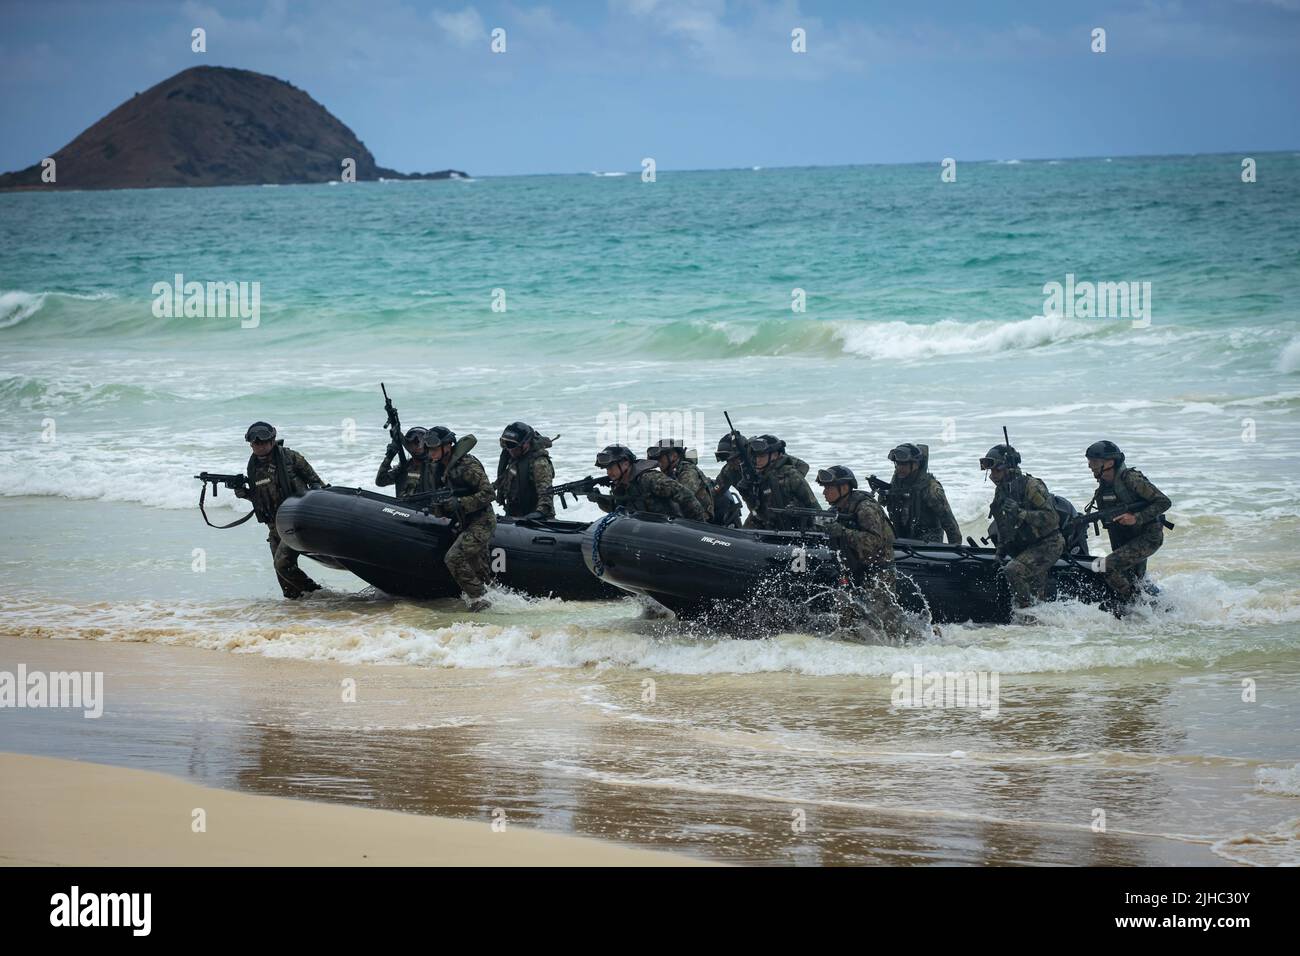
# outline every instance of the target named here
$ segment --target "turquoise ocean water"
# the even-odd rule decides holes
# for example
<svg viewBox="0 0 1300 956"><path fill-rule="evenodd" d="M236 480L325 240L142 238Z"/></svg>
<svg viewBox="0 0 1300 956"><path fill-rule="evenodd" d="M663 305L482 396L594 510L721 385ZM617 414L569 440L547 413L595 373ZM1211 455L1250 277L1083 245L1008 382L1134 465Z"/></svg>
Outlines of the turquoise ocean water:
<svg viewBox="0 0 1300 956"><path fill-rule="evenodd" d="M1147 739L1147 747L1238 762L1207 771L1212 800L1187 798L1183 831L1228 836L1282 824L1282 852L1294 855L1300 698L1300 565L1291 543L1300 529L1300 155L1259 155L1257 183L1241 183L1239 156L959 163L956 183L941 182L937 165L668 172L645 184L636 173L424 182L0 195L0 492L9 532L0 553L6 633L168 642L353 663L690 675L792 675L852 695L846 680L878 680L912 663L1095 682L1118 694L1153 681L1199 695L1257 676L1283 695L1260 729L1246 713L1224 719L1212 738ZM561 479L589 474L596 449L617 437L640 446L672 432L698 448L708 471L727 409L744 432L774 431L815 468L837 463L885 475L889 447L924 441L966 534L982 534L990 493L976 462L1007 426L1030 471L1082 506L1093 490L1082 449L1109 437L1173 499L1176 530L1152 566L1173 607L1119 623L1086 607L1060 606L1033 628L957 628L922 650L850 647L788 634L756 646L644 629L633 607L511 603L485 623L466 623L452 607L418 608L347 596L357 583L327 571L320 577L339 593L298 608L279 605L261 537L246 528L217 536L192 516L199 470L239 471L246 424L264 417L333 484L369 485L384 449L381 379L409 424L444 424L479 437L489 467L500 428L519 418L561 438L553 450ZM260 319L155 317L153 287L181 273L186 280L260 283ZM1075 281L1150 283L1149 321L1044 315L1044 284ZM689 708L680 719L744 725L744 695ZM1225 805L1245 793L1265 801L1257 817L1212 821L1194 808ZM1044 748L1059 755L1098 751L1098 741L1064 735ZM600 773L674 780L671 767L601 769ZM779 785L779 763L768 777L750 766L745 793ZM786 746L794 703L763 730ZM812 790L851 771L832 762L807 777ZM1154 722L1186 728L1177 707L1156 704ZM193 574L191 552L199 546L221 574Z"/></svg>

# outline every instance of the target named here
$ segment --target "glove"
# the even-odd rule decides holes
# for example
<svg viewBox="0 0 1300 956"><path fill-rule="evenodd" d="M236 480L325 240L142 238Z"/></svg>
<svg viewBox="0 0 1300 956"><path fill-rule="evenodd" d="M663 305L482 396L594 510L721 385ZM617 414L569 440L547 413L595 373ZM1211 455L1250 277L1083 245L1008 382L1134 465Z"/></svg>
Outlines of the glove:
<svg viewBox="0 0 1300 956"><path fill-rule="evenodd" d="M845 538L847 529L837 521L824 526L824 530L831 542L836 543Z"/></svg>
<svg viewBox="0 0 1300 956"><path fill-rule="evenodd" d="M398 455L400 447L396 441L390 441L386 449L386 460L390 460Z"/></svg>
<svg viewBox="0 0 1300 956"><path fill-rule="evenodd" d="M587 493L585 496L588 501L595 503L599 503L600 499L606 497L599 492L594 490Z"/></svg>

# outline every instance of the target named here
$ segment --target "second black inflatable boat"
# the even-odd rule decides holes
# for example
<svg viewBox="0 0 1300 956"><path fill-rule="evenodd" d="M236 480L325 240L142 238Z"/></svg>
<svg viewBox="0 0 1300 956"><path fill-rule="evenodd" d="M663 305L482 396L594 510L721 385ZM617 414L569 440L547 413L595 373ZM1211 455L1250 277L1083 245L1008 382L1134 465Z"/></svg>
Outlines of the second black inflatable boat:
<svg viewBox="0 0 1300 956"><path fill-rule="evenodd" d="M342 567L382 591L399 597L436 598L456 595L460 591L443 564L443 556L455 537L448 521L404 505L398 499L367 490L330 487L285 500L278 510L275 526L287 545L330 566ZM626 592L590 574L580 550L588 525L584 522L522 522L500 517L492 542L492 562L497 582L531 595L580 600L626 597Z"/></svg>
<svg viewBox="0 0 1300 956"><path fill-rule="evenodd" d="M727 529L687 520L640 513L611 515L593 524L582 545L587 564L595 574L622 588L654 598L683 618L703 617L724 620L765 597L774 608L816 603L837 588L843 571L824 534ZM1010 594L994 549L898 540L895 553L899 600L906 610L927 614L935 622L1005 623L1011 620ZM1070 597L1090 603L1114 602L1115 596L1100 573L1093 570L1091 556L1060 559L1049 574L1047 598Z"/></svg>

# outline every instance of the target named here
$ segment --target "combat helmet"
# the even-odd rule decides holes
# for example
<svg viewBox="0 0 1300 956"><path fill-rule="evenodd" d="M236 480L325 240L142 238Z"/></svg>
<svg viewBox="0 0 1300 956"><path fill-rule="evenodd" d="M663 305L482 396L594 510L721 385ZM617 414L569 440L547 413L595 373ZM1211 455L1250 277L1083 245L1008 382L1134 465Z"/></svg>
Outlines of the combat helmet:
<svg viewBox="0 0 1300 956"><path fill-rule="evenodd" d="M618 444L612 444L607 446L596 455L595 463L596 467L606 468L622 460L626 460L630 463L635 463L636 459L633 451L626 446Z"/></svg>
<svg viewBox="0 0 1300 956"><path fill-rule="evenodd" d="M1108 440L1096 441L1086 449L1085 455L1087 459L1104 460L1114 460L1117 466L1122 465L1126 456L1116 444Z"/></svg>
<svg viewBox="0 0 1300 956"><path fill-rule="evenodd" d="M980 466L983 471L995 468L1010 468L1018 466L1021 461L1021 456L1012 446L1005 444L999 444L992 447L980 460Z"/></svg>
<svg viewBox="0 0 1300 956"><path fill-rule="evenodd" d="M451 444L456 444L457 438L454 432L449 428L445 426L433 426L427 430L424 440L425 445L431 448Z"/></svg>
<svg viewBox="0 0 1300 956"><path fill-rule="evenodd" d="M667 452L674 451L678 452L679 456L684 457L686 450L684 441L680 439L670 438L664 438L659 440L656 444L648 447L646 455L647 459L656 459L661 455Z"/></svg>
<svg viewBox="0 0 1300 956"><path fill-rule="evenodd" d="M854 473L850 468L840 465L836 465L817 471L816 481L820 486L835 485L846 483L853 489L857 489L858 482Z"/></svg>
<svg viewBox="0 0 1300 956"><path fill-rule="evenodd" d="M720 462L725 462L740 454L748 442L743 435L737 432L730 432L723 435L718 442L716 450L716 459Z"/></svg>
<svg viewBox="0 0 1300 956"><path fill-rule="evenodd" d="M749 440L749 451L755 455L784 453L787 443L771 434L765 434Z"/></svg>
<svg viewBox="0 0 1300 956"><path fill-rule="evenodd" d="M273 441L276 437L276 429L271 425L264 421L258 421L251 424L246 431L245 442L264 441Z"/></svg>
<svg viewBox="0 0 1300 956"><path fill-rule="evenodd" d="M502 448L507 450L532 441L536 436L536 430L526 423L516 421L507 426L503 431L499 441Z"/></svg>

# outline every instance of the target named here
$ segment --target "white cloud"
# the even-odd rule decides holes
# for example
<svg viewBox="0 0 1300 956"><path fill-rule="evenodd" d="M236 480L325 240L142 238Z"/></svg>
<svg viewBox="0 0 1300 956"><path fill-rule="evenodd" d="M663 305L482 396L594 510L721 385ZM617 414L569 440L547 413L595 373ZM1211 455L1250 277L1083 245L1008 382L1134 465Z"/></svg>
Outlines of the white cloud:
<svg viewBox="0 0 1300 956"><path fill-rule="evenodd" d="M438 26L460 45L467 47L486 39L487 31L482 18L474 7L467 7L459 12L450 12L434 11L433 18Z"/></svg>

